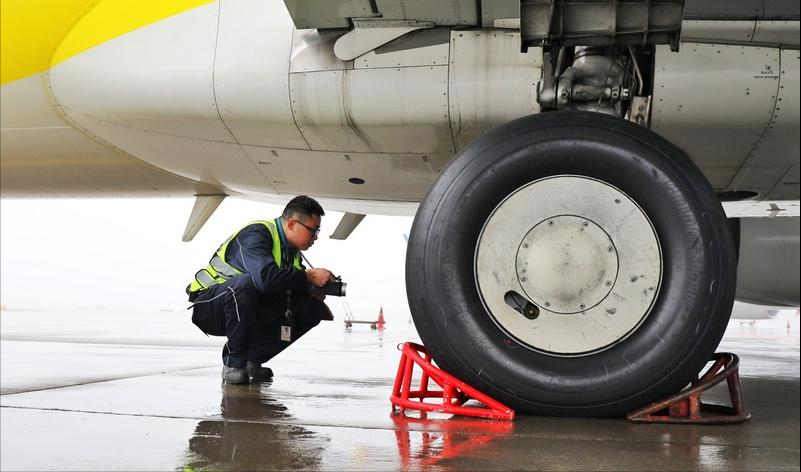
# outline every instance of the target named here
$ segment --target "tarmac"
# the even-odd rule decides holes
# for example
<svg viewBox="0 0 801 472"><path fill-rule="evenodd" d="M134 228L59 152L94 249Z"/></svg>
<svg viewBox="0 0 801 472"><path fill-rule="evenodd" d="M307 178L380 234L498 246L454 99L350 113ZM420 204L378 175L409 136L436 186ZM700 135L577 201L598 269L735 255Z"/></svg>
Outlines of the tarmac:
<svg viewBox="0 0 801 472"><path fill-rule="evenodd" d="M635 424L623 419L567 418L520 416L511 422L452 417L444 414L402 416L392 415L389 397L400 357L399 342L420 341L411 322L390 319L382 332L360 324L346 331L341 320L323 323L268 364L276 372L273 381L244 385L225 385L220 380L220 350L225 338L207 338L189 322L189 312L169 311L152 313L81 310L59 312L7 310L0 312L0 469L5 470L471 470L608 470L799 471L799 316L754 321L732 320L719 350L738 353L745 404L753 416L746 424L718 426L698 425ZM703 400L725 404L726 390L722 385L705 394Z"/></svg>

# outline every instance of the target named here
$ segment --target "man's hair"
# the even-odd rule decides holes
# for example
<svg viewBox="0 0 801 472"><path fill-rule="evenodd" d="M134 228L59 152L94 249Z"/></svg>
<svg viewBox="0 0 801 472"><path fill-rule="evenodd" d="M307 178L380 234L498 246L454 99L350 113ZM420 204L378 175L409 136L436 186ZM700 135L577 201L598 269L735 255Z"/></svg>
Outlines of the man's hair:
<svg viewBox="0 0 801 472"><path fill-rule="evenodd" d="M305 195L301 195L294 198L287 204L283 212L282 217L287 220L297 216L310 217L315 214L320 216L324 216L324 211L321 205L317 201L310 197Z"/></svg>

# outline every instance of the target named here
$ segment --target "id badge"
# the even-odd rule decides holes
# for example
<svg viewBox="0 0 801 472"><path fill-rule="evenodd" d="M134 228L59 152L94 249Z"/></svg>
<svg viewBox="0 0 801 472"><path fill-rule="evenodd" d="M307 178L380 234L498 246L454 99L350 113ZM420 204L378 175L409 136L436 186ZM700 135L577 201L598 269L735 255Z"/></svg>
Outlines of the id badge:
<svg viewBox="0 0 801 472"><path fill-rule="evenodd" d="M291 342L291 336L292 326L288 322L284 322L280 327L280 337L281 341L287 342Z"/></svg>
<svg viewBox="0 0 801 472"><path fill-rule="evenodd" d="M290 307L291 301L291 291L286 291L286 310L280 326L280 338L282 342L291 342L292 330L292 312Z"/></svg>

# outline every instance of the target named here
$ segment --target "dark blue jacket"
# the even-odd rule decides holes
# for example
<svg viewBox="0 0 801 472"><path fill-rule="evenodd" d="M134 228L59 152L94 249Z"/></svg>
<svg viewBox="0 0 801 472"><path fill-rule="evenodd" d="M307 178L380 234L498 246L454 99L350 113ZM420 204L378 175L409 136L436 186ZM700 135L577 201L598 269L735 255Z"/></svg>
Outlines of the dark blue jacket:
<svg viewBox="0 0 801 472"><path fill-rule="evenodd" d="M272 255L273 238L268 229L262 224L251 224L242 229L227 246L225 257L226 262L243 272L249 274L258 290L265 294L283 294L289 289L295 294L305 294L307 290L307 282L305 270L298 270L291 265L298 249L289 248L279 220L277 225L284 250L282 257L282 267L278 266Z"/></svg>

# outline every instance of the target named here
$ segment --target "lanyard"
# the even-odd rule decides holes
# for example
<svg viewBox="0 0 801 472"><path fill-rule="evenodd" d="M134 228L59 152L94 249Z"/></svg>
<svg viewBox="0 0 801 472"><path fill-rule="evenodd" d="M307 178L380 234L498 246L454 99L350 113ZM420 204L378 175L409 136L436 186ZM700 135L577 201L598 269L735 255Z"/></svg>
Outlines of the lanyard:
<svg viewBox="0 0 801 472"><path fill-rule="evenodd" d="M286 310L284 315L286 319L291 321L292 317L291 304L291 291L287 289L286 294Z"/></svg>
<svg viewBox="0 0 801 472"><path fill-rule="evenodd" d="M293 323L292 318L292 314L290 306L291 291L286 291L287 301L287 308L284 317L280 324L280 337L281 341L292 343L292 327Z"/></svg>

